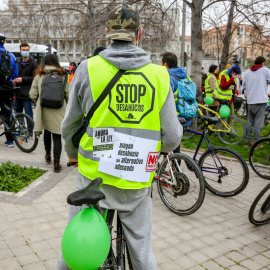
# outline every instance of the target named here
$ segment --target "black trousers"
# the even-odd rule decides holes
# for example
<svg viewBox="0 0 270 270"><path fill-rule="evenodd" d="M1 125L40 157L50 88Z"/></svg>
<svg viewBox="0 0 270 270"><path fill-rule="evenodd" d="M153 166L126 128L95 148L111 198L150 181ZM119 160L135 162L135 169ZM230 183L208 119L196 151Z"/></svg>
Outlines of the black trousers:
<svg viewBox="0 0 270 270"><path fill-rule="evenodd" d="M45 150L47 151L51 151L51 147L52 141L53 139L53 155L54 159L60 159L62 149L61 136L60 134L56 134L52 133L47 130L44 130L44 140Z"/></svg>
<svg viewBox="0 0 270 270"><path fill-rule="evenodd" d="M4 87L0 86L0 103L1 111L4 117L7 124L9 125L10 123L10 117L11 111L5 108L4 103L10 108L12 104L13 100L13 94L11 90ZM7 142L13 142L13 137L11 133L7 133L5 134ZM7 131L6 129L5 127L5 131Z"/></svg>

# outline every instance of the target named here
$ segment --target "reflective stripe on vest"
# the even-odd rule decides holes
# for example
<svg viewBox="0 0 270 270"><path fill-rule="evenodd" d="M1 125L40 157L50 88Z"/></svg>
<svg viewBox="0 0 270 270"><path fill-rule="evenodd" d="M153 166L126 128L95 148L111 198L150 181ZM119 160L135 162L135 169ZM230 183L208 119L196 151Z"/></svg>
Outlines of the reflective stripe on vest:
<svg viewBox="0 0 270 270"><path fill-rule="evenodd" d="M92 118L86 132L81 139L78 156L80 173L89 179L93 179L99 177L103 178L103 183L123 189L138 189L150 186L155 172L150 173L148 182L133 182L98 171L99 161L99 157L94 157L93 146L93 128L113 128L115 132L143 139L149 139L155 141L157 146L153 151L159 152L161 148L161 131L159 114L167 98L169 91L169 75L166 68L151 63L139 69L126 71L125 73L116 84L109 95L98 108ZM95 56L87 60L88 62L88 67L89 79L94 103L106 86L118 70L117 68L99 56Z"/></svg>
<svg viewBox="0 0 270 270"><path fill-rule="evenodd" d="M222 76L225 76L227 82L228 81L230 80L230 76L227 74L227 70L222 71L219 75L218 86L217 91L220 99L224 99L231 100L233 92L232 94L232 86L230 86L227 90L223 90L219 87L220 85Z"/></svg>

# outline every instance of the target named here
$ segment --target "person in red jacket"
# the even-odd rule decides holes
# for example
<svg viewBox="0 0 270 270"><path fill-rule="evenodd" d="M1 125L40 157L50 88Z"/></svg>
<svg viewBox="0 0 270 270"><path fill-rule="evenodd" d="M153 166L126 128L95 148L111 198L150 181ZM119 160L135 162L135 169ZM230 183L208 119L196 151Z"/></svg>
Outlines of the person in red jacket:
<svg viewBox="0 0 270 270"><path fill-rule="evenodd" d="M230 115L234 115L234 109L233 102L234 96L236 96L239 94L237 88L236 79L239 74L241 74L241 70L239 66L237 65L230 67L226 70L223 71L219 74L218 79L220 91L224 91L229 92L227 91L231 90L232 97L231 97L229 106L231 111Z"/></svg>

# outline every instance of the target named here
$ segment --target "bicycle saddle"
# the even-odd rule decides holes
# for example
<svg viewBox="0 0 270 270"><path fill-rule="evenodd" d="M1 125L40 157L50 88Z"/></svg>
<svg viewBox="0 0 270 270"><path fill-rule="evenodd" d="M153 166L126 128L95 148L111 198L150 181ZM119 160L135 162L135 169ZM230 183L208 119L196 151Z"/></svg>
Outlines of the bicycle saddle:
<svg viewBox="0 0 270 270"><path fill-rule="evenodd" d="M84 204L91 204L96 205L100 200L105 199L105 194L99 190L99 188L102 184L103 182L102 178L99 177L94 180L88 185L84 188L80 190L74 192L70 194L67 198L67 203L71 205L78 206L80 206Z"/></svg>
<svg viewBox="0 0 270 270"><path fill-rule="evenodd" d="M220 118L218 117L212 117L201 115L198 117L200 118L204 121L205 121L209 122L207 123L211 125L212 124L217 124L219 122Z"/></svg>
<svg viewBox="0 0 270 270"><path fill-rule="evenodd" d="M218 101L221 102L219 103L223 105L224 104L228 104L229 102L229 100L216 98L214 99Z"/></svg>
<svg viewBox="0 0 270 270"><path fill-rule="evenodd" d="M181 125L185 125L187 122L187 120L185 118L181 117L178 118L178 119Z"/></svg>

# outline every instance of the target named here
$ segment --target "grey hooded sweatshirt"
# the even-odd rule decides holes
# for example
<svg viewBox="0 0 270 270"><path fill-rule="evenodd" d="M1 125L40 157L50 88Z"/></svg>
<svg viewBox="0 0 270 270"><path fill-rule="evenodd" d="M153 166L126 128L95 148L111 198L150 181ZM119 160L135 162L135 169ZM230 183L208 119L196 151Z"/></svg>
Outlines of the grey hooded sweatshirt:
<svg viewBox="0 0 270 270"><path fill-rule="evenodd" d="M83 115L88 113L93 104L93 100L86 60L81 63L75 74L69 89L69 101L67 105L66 114L62 124L62 135L65 142L65 149L69 158L77 158L78 150L72 145L72 136L77 131L81 124ZM118 68L126 70L132 70L140 68L150 63L151 61L148 55L145 51L130 43L126 42L119 43L112 43L106 50L102 51L99 55L106 60ZM161 136L162 146L161 151L166 152L174 150L179 144L183 133L183 129L178 120L174 100L172 91L169 91L167 98L160 112ZM106 199L101 202L102 207L107 207L115 209L119 207L123 210L123 204L129 208L123 201L119 204L119 195L116 202L114 194L116 191L116 187L104 185L102 189L106 192ZM83 188L88 182L86 178L80 175L78 184L77 189ZM140 191L140 196L148 193L145 188L145 192ZM128 191L137 193L133 190ZM170 87L168 83L168 88Z"/></svg>

